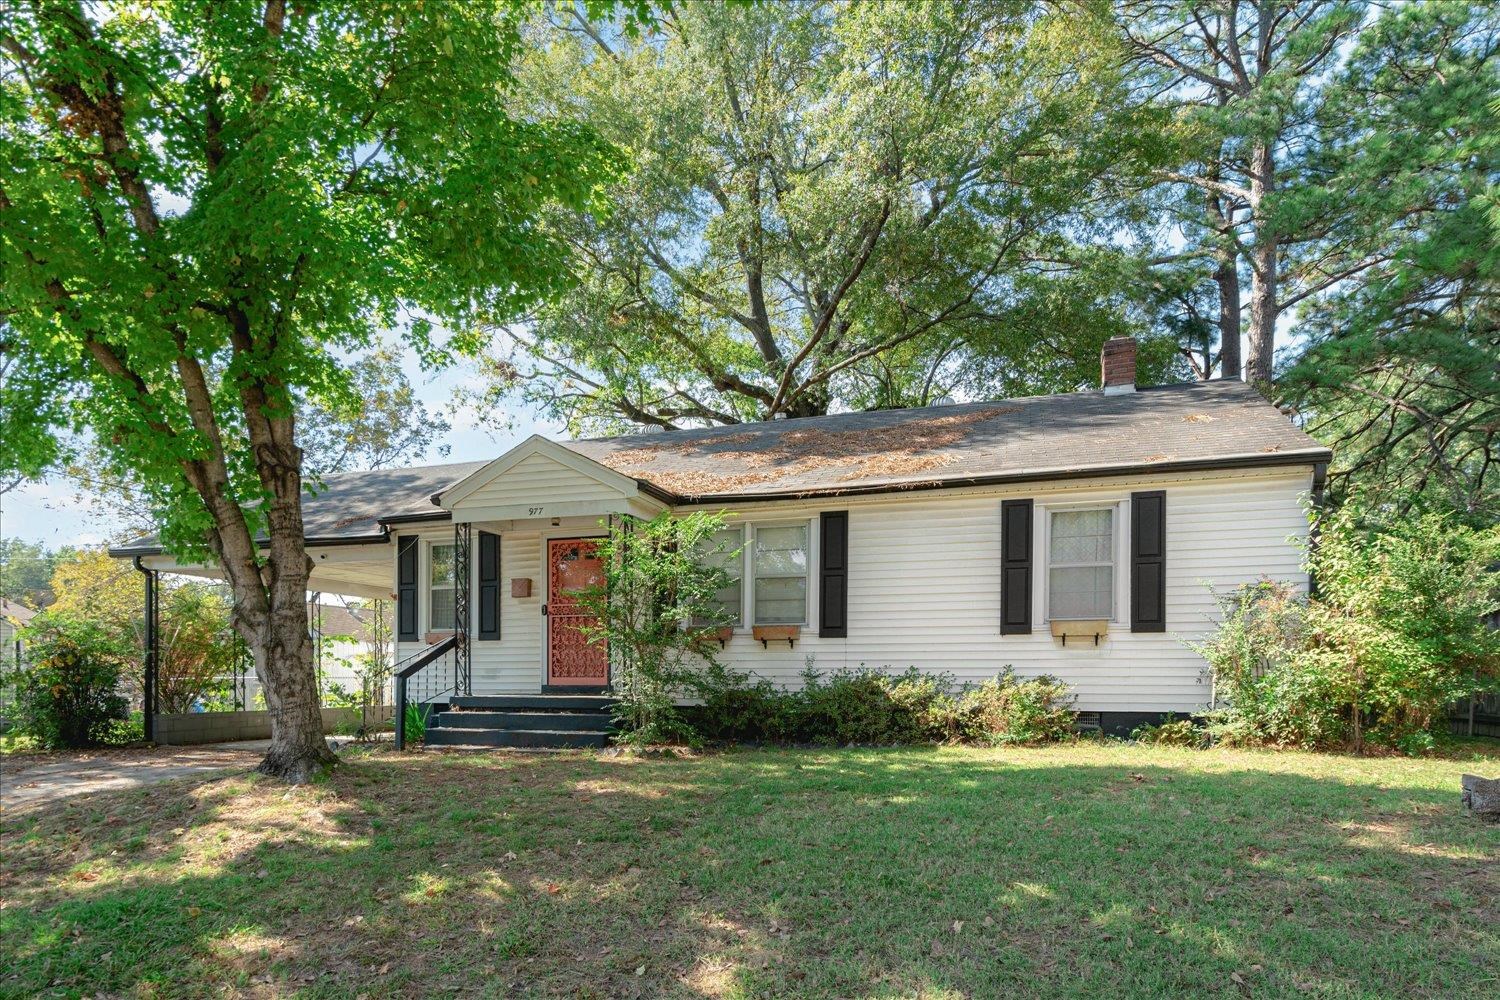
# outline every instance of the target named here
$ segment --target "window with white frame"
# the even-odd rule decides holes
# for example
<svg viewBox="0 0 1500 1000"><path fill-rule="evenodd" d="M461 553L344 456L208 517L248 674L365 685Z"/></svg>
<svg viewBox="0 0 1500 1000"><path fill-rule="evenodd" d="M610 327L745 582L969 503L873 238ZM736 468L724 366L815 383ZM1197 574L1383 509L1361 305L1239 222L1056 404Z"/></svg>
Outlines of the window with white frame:
<svg viewBox="0 0 1500 1000"><path fill-rule="evenodd" d="M744 555L743 548L744 530L742 526L718 529L704 541L701 559L704 565L722 569L728 578L725 586L719 589L716 595L717 603L722 607L726 624L737 626L743 622L743 573Z"/></svg>
<svg viewBox="0 0 1500 1000"><path fill-rule="evenodd" d="M454 564L455 548L453 544L433 544L429 548L429 631L453 630L455 622L454 591Z"/></svg>
<svg viewBox="0 0 1500 1000"><path fill-rule="evenodd" d="M1115 549L1114 535L1116 511L1113 506L1082 509L1050 510L1048 530L1048 619L1112 619L1114 609Z"/></svg>
<svg viewBox="0 0 1500 1000"><path fill-rule="evenodd" d="M753 623L758 624L802 624L806 623L809 561L809 527L807 523L779 525L758 525L754 527L751 551L751 570L753 581Z"/></svg>

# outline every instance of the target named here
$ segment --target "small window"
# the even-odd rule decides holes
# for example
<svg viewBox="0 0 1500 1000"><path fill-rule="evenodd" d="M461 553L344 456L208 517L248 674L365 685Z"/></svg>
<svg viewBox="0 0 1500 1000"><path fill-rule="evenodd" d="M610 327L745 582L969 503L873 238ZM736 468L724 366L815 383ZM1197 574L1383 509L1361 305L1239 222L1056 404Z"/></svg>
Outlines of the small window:
<svg viewBox="0 0 1500 1000"><path fill-rule="evenodd" d="M804 624L806 620L808 577L808 526L804 524L759 527L755 528L752 559L755 624Z"/></svg>
<svg viewBox="0 0 1500 1000"><path fill-rule="evenodd" d="M451 544L432 544L430 548L429 613L429 631L452 631L455 624L454 588L454 563L455 547Z"/></svg>
<svg viewBox="0 0 1500 1000"><path fill-rule="evenodd" d="M1048 563L1049 619L1111 619L1113 615L1114 545L1114 508L1052 511L1050 517Z"/></svg>
<svg viewBox="0 0 1500 1000"><path fill-rule="evenodd" d="M724 621L738 627L743 619L743 527L721 528L703 542L703 563L723 570L728 578L726 585L717 592L716 598L724 613Z"/></svg>

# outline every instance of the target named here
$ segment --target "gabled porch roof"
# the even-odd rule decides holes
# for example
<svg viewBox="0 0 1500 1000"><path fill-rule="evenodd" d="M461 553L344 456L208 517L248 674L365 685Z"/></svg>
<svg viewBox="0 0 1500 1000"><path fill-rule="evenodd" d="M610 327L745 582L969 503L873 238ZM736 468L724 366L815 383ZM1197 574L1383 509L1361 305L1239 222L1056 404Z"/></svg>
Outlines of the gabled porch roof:
<svg viewBox="0 0 1500 1000"><path fill-rule="evenodd" d="M622 513L652 514L671 504L671 496L647 483L616 471L562 445L535 434L500 457L484 465L431 497L432 503L449 512L456 522Z"/></svg>

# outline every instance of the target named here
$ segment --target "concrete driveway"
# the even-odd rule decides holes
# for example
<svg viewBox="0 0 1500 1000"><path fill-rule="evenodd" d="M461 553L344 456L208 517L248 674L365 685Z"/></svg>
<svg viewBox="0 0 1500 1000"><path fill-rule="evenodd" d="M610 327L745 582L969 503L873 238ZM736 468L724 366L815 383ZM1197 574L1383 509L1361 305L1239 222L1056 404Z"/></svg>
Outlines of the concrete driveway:
<svg viewBox="0 0 1500 1000"><path fill-rule="evenodd" d="M47 803L78 795L149 785L165 780L227 769L250 770L257 765L271 741L259 740L188 747L164 747L140 749L106 749L42 755L16 755L0 758L0 811Z"/></svg>

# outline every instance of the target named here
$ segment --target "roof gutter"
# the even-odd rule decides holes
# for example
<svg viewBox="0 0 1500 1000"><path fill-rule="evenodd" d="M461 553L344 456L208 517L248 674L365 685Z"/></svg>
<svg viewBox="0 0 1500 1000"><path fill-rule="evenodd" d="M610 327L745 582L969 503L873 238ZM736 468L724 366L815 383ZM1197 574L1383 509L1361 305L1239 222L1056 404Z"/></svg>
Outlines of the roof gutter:
<svg viewBox="0 0 1500 1000"><path fill-rule="evenodd" d="M641 492L669 506L686 502L686 498L666 490L638 477L628 477L634 480ZM438 515L403 515L398 520L409 521L436 519ZM440 505L443 494L448 491L447 488L429 497L429 501L434 505ZM384 519L389 521L395 522L398 518ZM448 513L445 508L444 515Z"/></svg>
<svg viewBox="0 0 1500 1000"><path fill-rule="evenodd" d="M383 528L379 533L350 536L308 536L303 539L304 548L324 548L350 545L381 544L389 542L389 531ZM161 546L157 544L148 546L121 546L107 548L107 554L113 558L137 558L170 554ZM269 539L256 539L256 546L261 549L269 548Z"/></svg>

